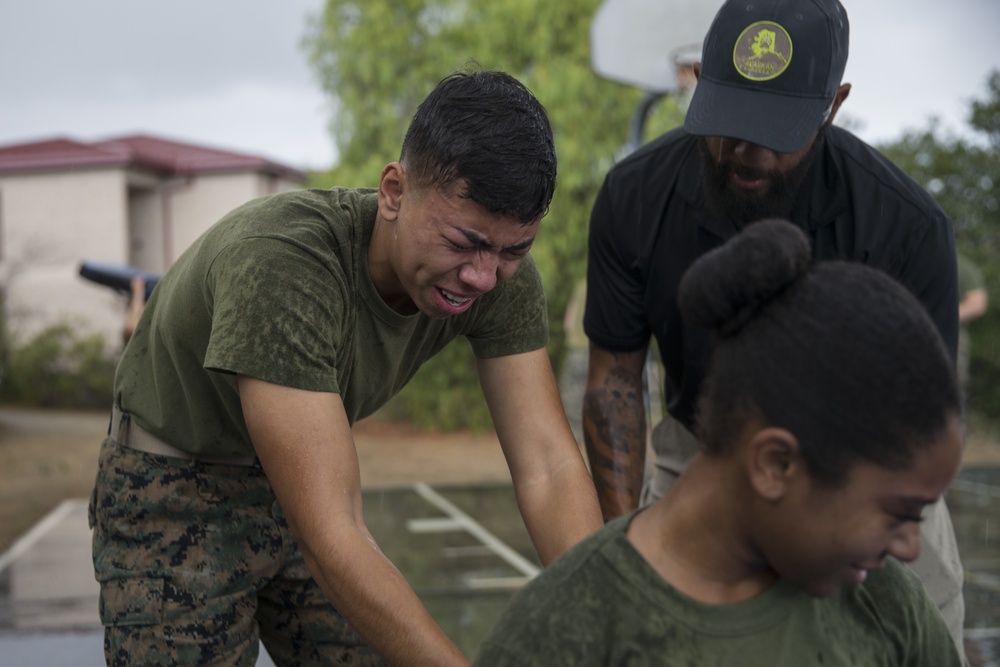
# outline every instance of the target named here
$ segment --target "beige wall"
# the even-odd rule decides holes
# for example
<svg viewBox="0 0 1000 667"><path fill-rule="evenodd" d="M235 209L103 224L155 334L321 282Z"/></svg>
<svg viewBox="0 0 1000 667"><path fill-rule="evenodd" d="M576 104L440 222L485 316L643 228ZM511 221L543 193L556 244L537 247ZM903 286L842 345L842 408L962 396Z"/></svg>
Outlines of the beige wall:
<svg viewBox="0 0 1000 667"><path fill-rule="evenodd" d="M293 182L271 178L259 173L243 173L239 174L204 174L187 181L179 181L161 190L165 205L164 230L169 249L166 254L170 264L205 231L222 217L236 207L252 199L279 191L295 189L301 186Z"/></svg>
<svg viewBox="0 0 1000 667"><path fill-rule="evenodd" d="M27 175L0 176L0 210L3 256L0 260L0 277L7 287L9 324L16 341L21 342L56 321L70 322L82 333L101 333L110 337L117 335L121 325L122 304L109 289L85 281L77 275L81 260L121 263L127 260L127 205L125 199L125 173L120 169L95 170Z"/></svg>
<svg viewBox="0 0 1000 667"><path fill-rule="evenodd" d="M128 220L128 263L142 270L154 273L162 273L164 268L163 233L162 229L163 219L162 199L158 187L153 187L133 184L129 187L128 196L129 215Z"/></svg>
<svg viewBox="0 0 1000 667"><path fill-rule="evenodd" d="M300 187L297 183L256 173L198 175L189 179L159 180L148 174L116 168L0 177L0 280L8 286L8 316L15 342L22 342L59 320L71 323L81 333L101 333L113 349L120 349L126 297L81 278L78 273L81 260L132 265L147 272L163 273L194 240L230 210L255 197Z"/></svg>

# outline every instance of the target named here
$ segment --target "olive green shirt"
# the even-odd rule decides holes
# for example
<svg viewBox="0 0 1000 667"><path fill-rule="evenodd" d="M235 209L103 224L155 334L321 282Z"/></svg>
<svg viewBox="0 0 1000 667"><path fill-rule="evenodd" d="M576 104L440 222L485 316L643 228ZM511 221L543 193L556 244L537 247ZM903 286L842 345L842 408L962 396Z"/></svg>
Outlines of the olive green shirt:
<svg viewBox="0 0 1000 667"><path fill-rule="evenodd" d="M960 667L962 663L944 621L914 574L890 557L881 570L871 572L863 585L847 585L830 597L815 599L783 579L758 596L738 603L714 605L695 601L668 584L634 548L625 535L630 515L616 519L560 557L515 596L481 646L472 667L690 667L694 666L745 667L807 666L844 667Z"/></svg>
<svg viewBox="0 0 1000 667"><path fill-rule="evenodd" d="M253 200L225 216L185 251L157 285L119 364L114 387L115 401L145 430L183 451L218 456L253 454L237 389L236 373L281 385L340 394L351 424L380 408L410 380L421 364L458 336L467 337L477 358L505 356L543 348L547 344L548 327L542 282L532 258L526 257L513 277L481 297L464 313L444 319L399 315L378 296L368 270L367 254L377 210L375 190L334 189L287 192Z"/></svg>

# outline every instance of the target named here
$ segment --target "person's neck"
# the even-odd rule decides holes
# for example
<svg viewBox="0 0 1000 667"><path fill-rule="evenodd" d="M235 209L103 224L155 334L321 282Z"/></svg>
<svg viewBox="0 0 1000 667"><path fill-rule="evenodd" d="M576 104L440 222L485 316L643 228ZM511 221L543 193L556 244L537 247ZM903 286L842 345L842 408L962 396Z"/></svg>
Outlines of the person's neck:
<svg viewBox="0 0 1000 667"><path fill-rule="evenodd" d="M741 482L725 474L724 467L702 455L698 455L673 487L663 497L634 518L627 532L628 539L661 577L677 590L698 601L713 604L728 604L750 599L771 587L777 577L753 548L743 528L741 503L735 501L735 485Z"/></svg>
<svg viewBox="0 0 1000 667"><path fill-rule="evenodd" d="M395 239L392 225L377 214L367 249L367 266L369 274L376 291L386 305L402 315L413 315L418 311L412 300L402 287L393 269L390 257Z"/></svg>

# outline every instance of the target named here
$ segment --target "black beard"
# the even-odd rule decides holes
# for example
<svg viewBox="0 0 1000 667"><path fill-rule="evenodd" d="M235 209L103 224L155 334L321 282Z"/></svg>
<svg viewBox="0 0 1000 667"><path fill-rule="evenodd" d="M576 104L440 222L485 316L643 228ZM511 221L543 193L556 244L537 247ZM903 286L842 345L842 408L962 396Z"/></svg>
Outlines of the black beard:
<svg viewBox="0 0 1000 667"><path fill-rule="evenodd" d="M809 150L795 167L786 172L767 171L728 164L719 164L709 152L706 139L702 137L698 144L703 160L703 194L706 205L714 213L731 219L740 228L754 221L777 217L785 218L791 212L794 202L809 171L820 153L825 142L825 126L818 134ZM764 195L736 190L730 184L730 175L735 169L741 177L748 179L766 178L769 182L768 190Z"/></svg>

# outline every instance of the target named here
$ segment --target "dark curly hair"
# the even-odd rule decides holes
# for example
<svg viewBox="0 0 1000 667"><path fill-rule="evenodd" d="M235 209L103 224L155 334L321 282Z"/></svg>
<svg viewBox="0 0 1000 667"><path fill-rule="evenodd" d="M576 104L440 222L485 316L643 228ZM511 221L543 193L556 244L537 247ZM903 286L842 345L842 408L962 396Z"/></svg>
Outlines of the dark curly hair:
<svg viewBox="0 0 1000 667"><path fill-rule="evenodd" d="M546 213L556 185L557 163L551 126L543 106L521 82L503 71L458 71L442 80L419 106L405 135L400 158L420 186L445 189L459 182L465 184L461 195L481 205L489 212L531 223Z"/></svg>
<svg viewBox="0 0 1000 667"><path fill-rule="evenodd" d="M816 480L834 486L843 481L852 464L861 459L889 469L903 469L911 462L914 451L943 435L951 417L961 415L961 402L954 369L936 328L917 299L884 273L860 264L836 261L812 263L809 242L798 228L780 219L756 222L725 244L695 261L681 281L678 299L683 316L693 325L714 329L716 338L709 371L699 400L696 431L709 454L729 448L746 425L755 419L790 430L799 440L806 465Z"/></svg>

